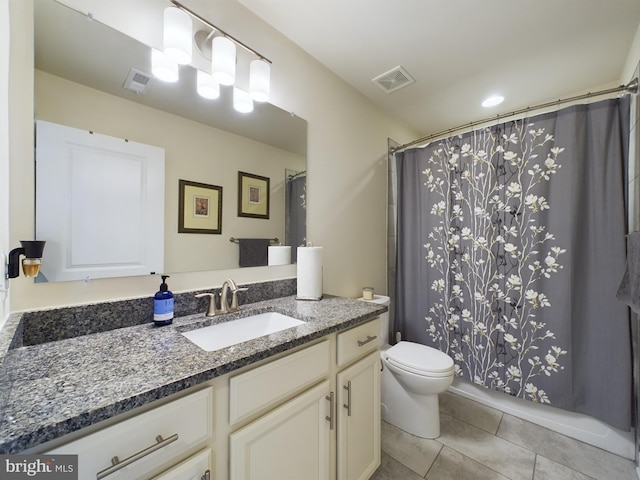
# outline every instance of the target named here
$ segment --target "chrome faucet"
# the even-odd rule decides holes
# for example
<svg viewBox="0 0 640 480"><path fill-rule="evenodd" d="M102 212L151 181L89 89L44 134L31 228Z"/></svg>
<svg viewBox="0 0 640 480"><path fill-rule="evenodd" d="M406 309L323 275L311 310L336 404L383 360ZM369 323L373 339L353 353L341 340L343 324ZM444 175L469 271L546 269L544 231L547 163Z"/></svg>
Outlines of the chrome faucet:
<svg viewBox="0 0 640 480"><path fill-rule="evenodd" d="M240 310L238 303L237 292L249 290L246 288L239 288L232 279L226 279L221 287L220 302L220 308L217 307L217 293L203 293L195 295L198 298L208 296L210 299L206 314L206 316L212 316L236 312ZM229 305L228 297L230 290L232 294L231 305Z"/></svg>

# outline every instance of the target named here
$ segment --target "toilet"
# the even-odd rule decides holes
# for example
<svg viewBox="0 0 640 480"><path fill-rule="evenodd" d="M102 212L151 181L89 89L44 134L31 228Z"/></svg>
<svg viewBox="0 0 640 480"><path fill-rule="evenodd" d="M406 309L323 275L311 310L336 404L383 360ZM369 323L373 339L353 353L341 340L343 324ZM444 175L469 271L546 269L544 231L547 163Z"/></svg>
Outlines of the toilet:
<svg viewBox="0 0 640 480"><path fill-rule="evenodd" d="M454 363L450 356L434 348L413 342L401 341L393 346L389 346L389 314L384 312L381 316L381 359L383 364L381 394L382 400L381 411L383 420L407 432L422 438L437 438L440 434L440 427L438 394L443 392L451 385L454 375ZM373 300L367 301L389 306L390 300L388 296L375 295Z"/></svg>

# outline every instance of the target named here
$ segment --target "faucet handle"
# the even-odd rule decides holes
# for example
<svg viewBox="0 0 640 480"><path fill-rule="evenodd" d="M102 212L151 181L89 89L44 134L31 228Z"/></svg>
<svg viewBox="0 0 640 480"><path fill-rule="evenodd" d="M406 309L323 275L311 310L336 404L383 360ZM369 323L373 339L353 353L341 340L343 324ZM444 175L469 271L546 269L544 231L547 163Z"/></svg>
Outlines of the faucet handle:
<svg viewBox="0 0 640 480"><path fill-rule="evenodd" d="M206 297L210 297L210 298L206 314L209 317L214 316L219 312L216 307L216 298L218 294L216 293L202 293L200 294L196 294L195 297L198 298Z"/></svg>
<svg viewBox="0 0 640 480"><path fill-rule="evenodd" d="M249 289L247 287L243 287L241 288L236 288L236 289L232 291L232 299L230 309L230 311L237 311L240 309L238 304L237 293L237 292L246 291Z"/></svg>

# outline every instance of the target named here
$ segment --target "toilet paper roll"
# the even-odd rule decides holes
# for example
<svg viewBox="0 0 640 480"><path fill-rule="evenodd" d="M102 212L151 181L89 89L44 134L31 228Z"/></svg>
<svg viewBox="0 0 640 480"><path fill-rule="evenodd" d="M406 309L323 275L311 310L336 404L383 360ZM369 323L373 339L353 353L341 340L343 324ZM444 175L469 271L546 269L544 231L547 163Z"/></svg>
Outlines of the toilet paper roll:
<svg viewBox="0 0 640 480"><path fill-rule="evenodd" d="M302 300L320 300L322 297L323 286L322 265L322 247L297 247L297 299Z"/></svg>
<svg viewBox="0 0 640 480"><path fill-rule="evenodd" d="M268 246L268 266L283 265L287 265L291 263L291 246Z"/></svg>

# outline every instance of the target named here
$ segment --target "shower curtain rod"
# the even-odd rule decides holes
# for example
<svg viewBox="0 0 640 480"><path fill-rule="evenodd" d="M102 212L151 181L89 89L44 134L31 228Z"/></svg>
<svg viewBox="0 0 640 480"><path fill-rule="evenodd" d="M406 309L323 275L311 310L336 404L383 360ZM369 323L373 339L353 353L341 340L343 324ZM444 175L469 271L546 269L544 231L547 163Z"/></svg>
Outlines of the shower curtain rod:
<svg viewBox="0 0 640 480"><path fill-rule="evenodd" d="M288 175L288 180L292 180L300 176L306 175L306 170L302 171L301 171L294 174Z"/></svg>
<svg viewBox="0 0 640 480"><path fill-rule="evenodd" d="M638 78L634 78L632 81L625 85L621 85L617 87L575 96L520 109L506 114L501 114L481 120L475 121L437 132L398 146L389 148L389 153L393 153L411 146L428 141L441 136L493 121L545 108L562 104L620 92L629 93L638 93Z"/></svg>

